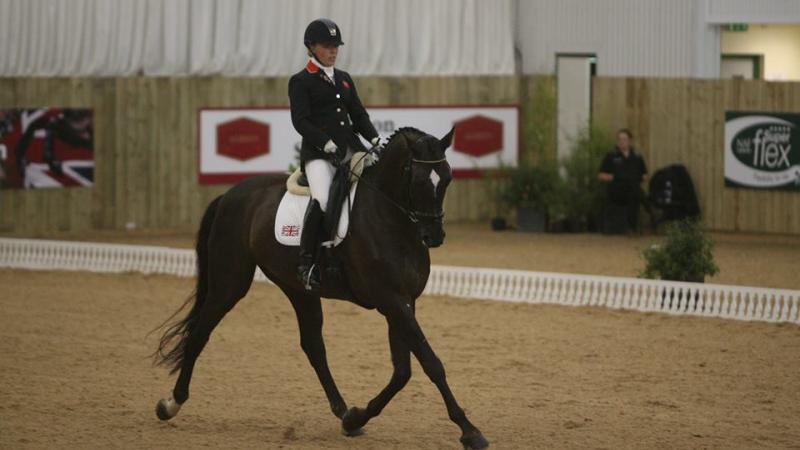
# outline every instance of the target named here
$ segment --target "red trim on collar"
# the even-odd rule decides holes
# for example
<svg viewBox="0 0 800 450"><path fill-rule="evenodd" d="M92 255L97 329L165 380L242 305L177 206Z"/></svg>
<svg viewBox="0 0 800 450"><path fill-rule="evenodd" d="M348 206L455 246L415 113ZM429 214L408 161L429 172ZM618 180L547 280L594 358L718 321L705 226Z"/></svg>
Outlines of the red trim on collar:
<svg viewBox="0 0 800 450"><path fill-rule="evenodd" d="M320 68L311 60L309 60L306 66L306 70L310 73L315 73L319 72Z"/></svg>

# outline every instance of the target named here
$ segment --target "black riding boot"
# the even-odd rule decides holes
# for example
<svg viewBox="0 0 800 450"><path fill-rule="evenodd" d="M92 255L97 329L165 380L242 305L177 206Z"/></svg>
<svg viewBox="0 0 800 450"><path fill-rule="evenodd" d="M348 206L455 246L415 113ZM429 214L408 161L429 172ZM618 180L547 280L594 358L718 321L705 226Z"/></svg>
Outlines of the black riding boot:
<svg viewBox="0 0 800 450"><path fill-rule="evenodd" d="M318 289L320 285L319 270L315 266L315 260L319 233L323 220L323 212L317 200L311 199L308 206L305 214L300 243L300 262L298 266L298 278L307 290Z"/></svg>

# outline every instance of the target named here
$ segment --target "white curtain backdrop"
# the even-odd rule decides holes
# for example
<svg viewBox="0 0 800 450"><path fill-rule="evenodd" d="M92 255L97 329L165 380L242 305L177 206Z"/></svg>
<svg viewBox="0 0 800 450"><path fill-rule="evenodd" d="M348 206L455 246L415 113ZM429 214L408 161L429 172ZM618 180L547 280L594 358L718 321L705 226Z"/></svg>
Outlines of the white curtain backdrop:
<svg viewBox="0 0 800 450"><path fill-rule="evenodd" d="M513 0L10 0L0 0L0 76L113 76L145 74L155 76L192 75L270 76L292 74L304 66L306 57L302 39L306 25L315 18L327 17L339 23L345 44L341 49L337 66L359 75L447 75L514 74Z"/></svg>

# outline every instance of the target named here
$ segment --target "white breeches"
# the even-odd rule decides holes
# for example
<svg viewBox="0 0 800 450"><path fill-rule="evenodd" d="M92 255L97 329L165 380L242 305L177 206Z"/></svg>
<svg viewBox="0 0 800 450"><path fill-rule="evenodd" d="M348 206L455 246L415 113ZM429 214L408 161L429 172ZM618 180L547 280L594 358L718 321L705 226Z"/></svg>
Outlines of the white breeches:
<svg viewBox="0 0 800 450"><path fill-rule="evenodd" d="M328 160L322 159L317 159L305 162L305 172L311 193L311 197L318 201L323 212L327 210L327 205L330 188L336 169Z"/></svg>

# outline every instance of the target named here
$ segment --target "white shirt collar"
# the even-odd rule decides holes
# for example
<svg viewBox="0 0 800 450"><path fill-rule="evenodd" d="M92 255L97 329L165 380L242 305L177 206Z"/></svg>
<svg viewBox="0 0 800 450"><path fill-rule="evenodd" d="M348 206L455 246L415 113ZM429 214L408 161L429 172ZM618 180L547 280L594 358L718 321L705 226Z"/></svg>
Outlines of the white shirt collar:
<svg viewBox="0 0 800 450"><path fill-rule="evenodd" d="M334 67L332 66L326 66L322 64L313 56L309 57L313 63L323 70L326 75L332 80L334 80Z"/></svg>

